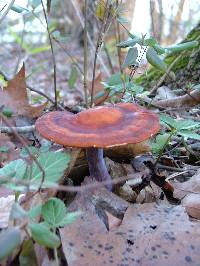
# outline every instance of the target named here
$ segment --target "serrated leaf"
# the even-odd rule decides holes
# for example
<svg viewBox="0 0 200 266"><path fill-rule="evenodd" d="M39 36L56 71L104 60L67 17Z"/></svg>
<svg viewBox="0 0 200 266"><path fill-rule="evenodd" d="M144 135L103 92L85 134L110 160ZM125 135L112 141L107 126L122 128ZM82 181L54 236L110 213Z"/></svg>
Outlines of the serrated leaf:
<svg viewBox="0 0 200 266"><path fill-rule="evenodd" d="M0 170L0 176L3 177L14 177L20 179L22 179L24 177L26 170L26 166L27 168L25 161L21 159L17 159L19 160L15 160L9 163L2 168Z"/></svg>
<svg viewBox="0 0 200 266"><path fill-rule="evenodd" d="M138 56L138 51L136 47L132 48L130 48L127 54L124 62L122 66L124 68L130 66L137 65L138 63L137 64L136 60Z"/></svg>
<svg viewBox="0 0 200 266"><path fill-rule="evenodd" d="M33 224L29 224L30 232L31 230L32 237L37 243L43 246L50 248L58 248L60 245L60 240L56 234L52 233L48 227L41 223L31 223Z"/></svg>
<svg viewBox="0 0 200 266"><path fill-rule="evenodd" d="M180 120L176 121L177 124L176 129L179 130L189 130L197 128L200 128L200 123L198 122L196 122L192 120L187 119L189 120Z"/></svg>
<svg viewBox="0 0 200 266"><path fill-rule="evenodd" d="M66 214L64 218L60 221L59 226L60 227L65 226L65 225L73 223L82 213L81 211L78 211L74 212L70 212Z"/></svg>
<svg viewBox="0 0 200 266"><path fill-rule="evenodd" d="M11 228L1 232L0 235L0 261L4 260L7 257L13 252L15 248L16 248L20 245L21 241L21 234L20 229L16 228Z"/></svg>
<svg viewBox="0 0 200 266"><path fill-rule="evenodd" d="M180 130L182 131L178 131L178 134L182 136L186 139L191 138L191 139L200 140L200 135L196 133L190 132L192 131L184 130Z"/></svg>
<svg viewBox="0 0 200 266"><path fill-rule="evenodd" d="M160 58L158 54L155 50L155 49L151 47L147 50L146 57L147 59L150 64L156 68L164 72L167 70L167 66L164 61Z"/></svg>
<svg viewBox="0 0 200 266"><path fill-rule="evenodd" d="M165 49L170 52L179 52L192 49L197 47L199 46L199 42L197 41L192 41L188 42L182 43L172 46L168 47Z"/></svg>
<svg viewBox="0 0 200 266"><path fill-rule="evenodd" d="M50 186L59 180L63 175L65 170L67 169L70 158L69 154L64 153L60 152L54 153L56 152L49 152L47 153L43 153L38 157L38 161L42 167L45 173L45 178L44 182L43 187L47 187ZM31 179L32 183L40 183L42 176L41 170L35 162L33 162L32 169L32 177Z"/></svg>
<svg viewBox="0 0 200 266"><path fill-rule="evenodd" d="M42 205L38 205L38 206L33 207L27 212L29 213L27 213L29 218L33 220L34 219L41 215L42 209Z"/></svg>
<svg viewBox="0 0 200 266"><path fill-rule="evenodd" d="M171 117L167 115L162 114L161 116L160 114L160 121L163 122L172 128L174 128L174 130L177 126L177 122Z"/></svg>
<svg viewBox="0 0 200 266"><path fill-rule="evenodd" d="M59 199L55 198L50 198L42 207L42 215L44 219L44 221L48 223L50 226L55 228L59 226L60 222L64 219L66 211L66 208L64 202Z"/></svg>

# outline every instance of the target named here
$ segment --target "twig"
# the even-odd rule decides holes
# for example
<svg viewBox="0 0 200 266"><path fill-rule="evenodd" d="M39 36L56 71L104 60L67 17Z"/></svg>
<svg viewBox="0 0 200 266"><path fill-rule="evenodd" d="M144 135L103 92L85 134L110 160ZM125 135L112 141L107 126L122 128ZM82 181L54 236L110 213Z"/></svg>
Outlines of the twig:
<svg viewBox="0 0 200 266"><path fill-rule="evenodd" d="M159 88L159 86L163 83L165 79L169 74L171 70L180 58L181 58L182 54L180 54L169 66L164 74L157 83L152 89L150 92L150 96L151 95L156 92L157 88Z"/></svg>
<svg viewBox="0 0 200 266"><path fill-rule="evenodd" d="M15 1L16 0L11 0L10 4L8 5L5 11L1 17L0 20L0 24L1 24L3 20L6 16L10 10L13 5Z"/></svg>
<svg viewBox="0 0 200 266"><path fill-rule="evenodd" d="M42 92L38 90L33 88L29 85L27 85L27 88L31 91L35 92L44 97L48 100L54 105L55 105L54 99L53 101L49 96ZM65 111L65 109L61 104L57 103L57 107L61 110Z"/></svg>
<svg viewBox="0 0 200 266"><path fill-rule="evenodd" d="M111 183L114 185L119 184L131 179L137 179L141 178L145 175L145 171L140 171L142 172L126 175L128 176L123 176L115 179L111 181L113 182L107 181L99 182L95 181L94 183L80 186L73 186L59 185L55 185L55 187L51 187L50 189L54 189L58 191L75 192L82 192L86 190L97 188L104 186ZM19 185L24 185L28 186L30 183L30 181L16 179L12 178L12 181L14 184ZM10 179L5 177L6 178L1 178L1 183L3 183L10 182L11 180ZM31 184L34 185L33 181Z"/></svg>
<svg viewBox="0 0 200 266"><path fill-rule="evenodd" d="M105 11L103 17L101 26L99 32L96 46L95 53L93 69L92 78L91 94L91 98L90 107L94 106L93 105L94 99L94 89L95 81L96 71L96 67L98 55L100 49L102 44L103 34L105 31L105 27L107 23L107 12L108 14L107 8L108 4L108 0L106 2Z"/></svg>
<svg viewBox="0 0 200 266"><path fill-rule="evenodd" d="M55 107L57 111L57 83L56 66L56 62L54 52L53 45L51 37L51 34L49 28L48 20L44 5L43 0L41 0L41 2L42 6L45 19L47 28L47 30L49 38L50 45L51 49L52 57L53 64L54 76L54 87Z"/></svg>
<svg viewBox="0 0 200 266"><path fill-rule="evenodd" d="M88 22L87 24L88 16L88 11L87 13L88 5L88 0L85 0L84 11L85 20L84 31L84 88L85 104L87 109L88 107L88 95L87 90L88 90L87 86L87 82L88 66L88 47L87 32L87 28Z"/></svg>
<svg viewBox="0 0 200 266"><path fill-rule="evenodd" d="M5 126L0 127L0 133L5 133L10 134L14 132L12 131L16 131L18 133L23 134L27 133L32 132L35 130L35 125L30 125L32 126L15 127L3 127Z"/></svg>
<svg viewBox="0 0 200 266"><path fill-rule="evenodd" d="M75 0L70 0L72 5L73 5L74 8L77 16L83 29L84 29L84 23L79 10L78 9L76 4L77 4ZM110 75L110 71L109 70L104 63L101 57L98 54L98 58L105 72L108 76ZM95 47L90 36L88 32L87 31L88 41L93 51L95 51Z"/></svg>

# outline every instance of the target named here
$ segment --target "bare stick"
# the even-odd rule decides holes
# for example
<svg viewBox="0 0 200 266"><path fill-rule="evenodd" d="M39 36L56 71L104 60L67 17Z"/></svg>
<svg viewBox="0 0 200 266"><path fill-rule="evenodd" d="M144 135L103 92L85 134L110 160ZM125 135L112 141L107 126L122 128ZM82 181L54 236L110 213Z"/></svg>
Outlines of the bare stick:
<svg viewBox="0 0 200 266"><path fill-rule="evenodd" d="M32 132L35 130L35 126L33 125L29 126L17 127L3 127L5 126L0 127L0 133L6 133L10 134L14 132L12 131L17 131L15 132L23 134L27 133Z"/></svg>
<svg viewBox="0 0 200 266"><path fill-rule="evenodd" d="M87 82L88 66L88 51L87 34L87 25L88 15L87 11L88 7L88 0L85 0L84 11L85 18L84 33L84 88L85 104L87 109L88 107L88 95L87 90L88 90L87 86Z"/></svg>
<svg viewBox="0 0 200 266"><path fill-rule="evenodd" d="M51 37L51 34L49 29L48 20L44 5L43 0L41 0L41 2L42 6L45 19L47 28L47 32L48 32L49 39L51 50L53 63L54 77L54 91L55 103L55 107L57 111L57 82L56 67L56 62L54 52L53 45Z"/></svg>
<svg viewBox="0 0 200 266"><path fill-rule="evenodd" d="M79 19L81 25L84 30L84 23L79 10L78 9L76 4L77 4L76 0L70 0L72 5L73 5L74 8L77 16ZM110 75L110 71L109 70L104 63L102 59L99 55L97 55L102 66L105 72L108 76ZM88 41L93 51L95 51L96 50L91 38L88 32L87 31Z"/></svg>
<svg viewBox="0 0 200 266"><path fill-rule="evenodd" d="M92 79L91 94L91 98L90 107L94 106L93 105L94 99L94 86L95 82L96 68L97 60L99 51L101 47L102 43L103 36L102 36L105 31L105 27L107 23L107 13L108 0L106 2L106 4L105 11L103 17L101 26L99 32L96 46L95 53L93 69Z"/></svg>

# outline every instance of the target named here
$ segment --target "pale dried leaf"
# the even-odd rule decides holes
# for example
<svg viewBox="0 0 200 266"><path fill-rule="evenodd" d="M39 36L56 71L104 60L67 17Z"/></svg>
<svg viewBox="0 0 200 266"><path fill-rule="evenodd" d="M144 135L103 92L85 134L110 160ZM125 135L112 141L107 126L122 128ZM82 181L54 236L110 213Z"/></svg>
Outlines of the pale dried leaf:
<svg viewBox="0 0 200 266"><path fill-rule="evenodd" d="M182 205L185 207L186 211L188 214L190 216L197 219L200 219L200 194L190 194L186 196L182 201Z"/></svg>

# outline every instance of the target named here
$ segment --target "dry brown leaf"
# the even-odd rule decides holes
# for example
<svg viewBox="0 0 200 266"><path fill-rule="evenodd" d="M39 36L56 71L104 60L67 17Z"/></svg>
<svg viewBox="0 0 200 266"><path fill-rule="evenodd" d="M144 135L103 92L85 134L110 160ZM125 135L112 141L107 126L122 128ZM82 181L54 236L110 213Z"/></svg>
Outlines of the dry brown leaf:
<svg viewBox="0 0 200 266"><path fill-rule="evenodd" d="M24 115L32 118L39 117L44 109L46 105L47 104L43 104L38 106L32 106L29 104L28 97L26 89L25 72L25 66L23 65L21 69L16 75L14 78L8 81L8 85L0 91L1 106L9 107L15 114L20 115Z"/></svg>
<svg viewBox="0 0 200 266"><path fill-rule="evenodd" d="M182 205L185 207L186 211L188 214L190 216L197 219L200 219L200 194L191 194L187 195L184 199L183 198Z"/></svg>
<svg viewBox="0 0 200 266"><path fill-rule="evenodd" d="M200 256L200 223L195 223L190 221L183 207L179 206L175 207L168 207L164 205L158 205L154 203L138 204L131 205L126 211L121 225L111 231L107 231L106 227L95 212L95 206L92 207L91 194L88 198L84 195L85 201L82 201L82 205L84 204L83 212L82 216L73 223L60 230L63 251L69 266L87 266L117 265L164 266L172 265L181 266L193 265L194 266L199 266ZM81 208L81 201L76 207Z"/></svg>
<svg viewBox="0 0 200 266"><path fill-rule="evenodd" d="M198 170L196 174L189 179L188 181L181 183L179 182L173 183L173 185L175 189L174 193L174 197L181 199L185 196L192 193L200 194L200 170Z"/></svg>
<svg viewBox="0 0 200 266"><path fill-rule="evenodd" d="M5 162L9 162L14 160L18 158L19 158L19 150L17 150L15 149L15 145L12 143L10 139L7 135L3 134L0 133L0 148L4 147L7 149L4 151L0 152L0 164L4 163Z"/></svg>

